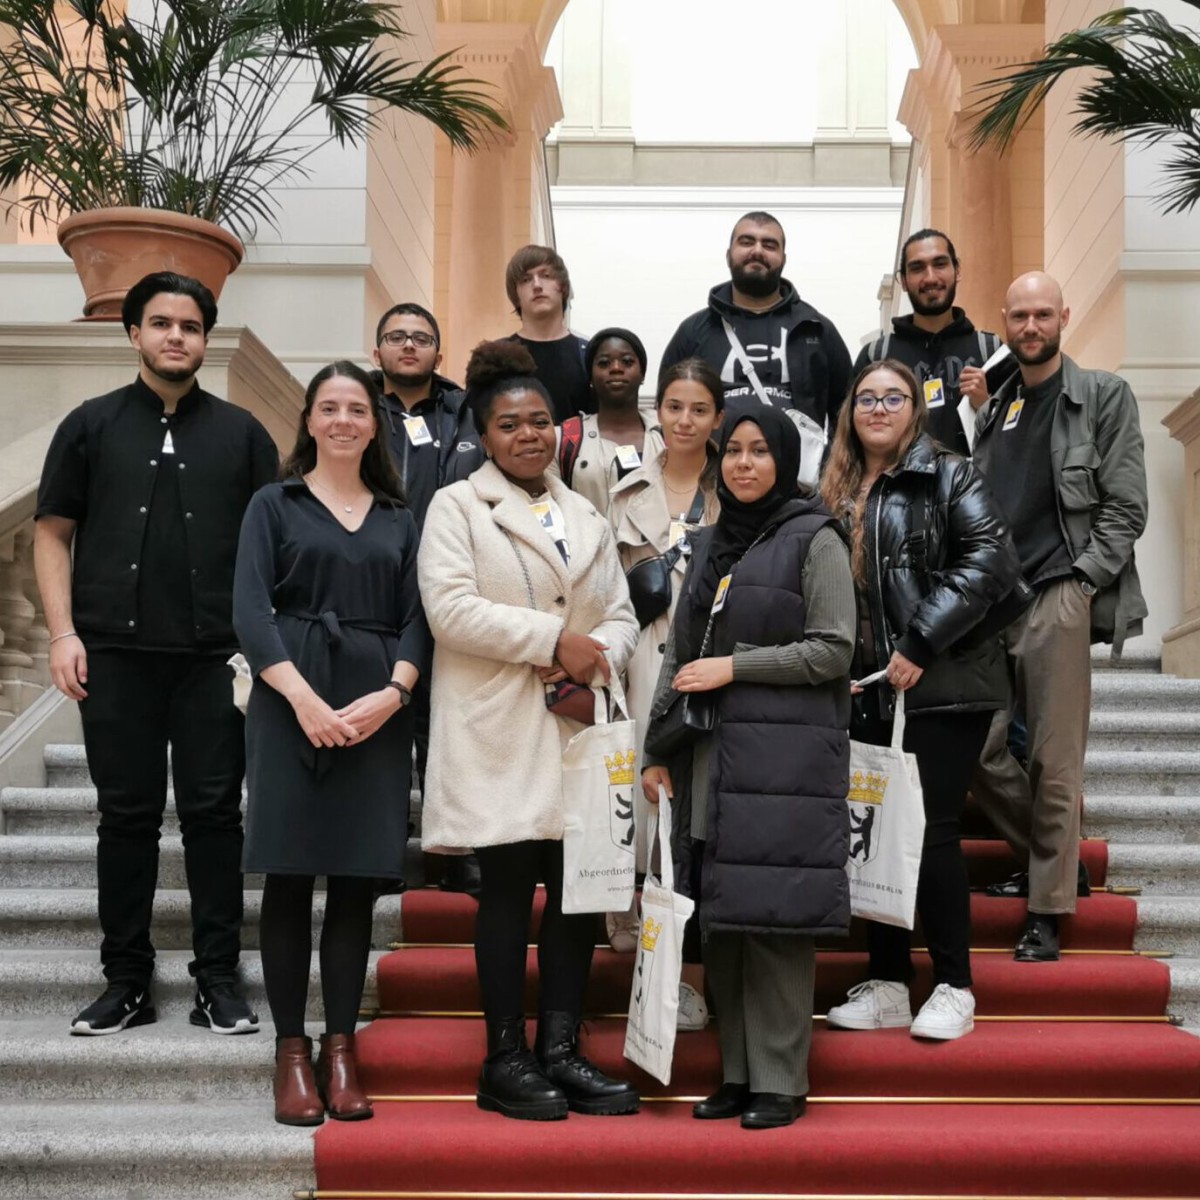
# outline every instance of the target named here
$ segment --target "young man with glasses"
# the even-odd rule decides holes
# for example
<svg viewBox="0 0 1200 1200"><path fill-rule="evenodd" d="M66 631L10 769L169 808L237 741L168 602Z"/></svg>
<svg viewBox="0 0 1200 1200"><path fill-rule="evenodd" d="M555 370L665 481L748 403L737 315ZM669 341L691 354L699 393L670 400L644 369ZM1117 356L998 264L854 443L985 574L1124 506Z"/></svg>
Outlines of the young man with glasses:
<svg viewBox="0 0 1200 1200"><path fill-rule="evenodd" d="M963 394L972 402L971 421L988 396L982 366L1002 344L998 334L977 330L962 308L954 306L960 266L953 242L939 230L921 229L910 236L903 245L896 275L912 306L912 314L893 318L891 332L879 332L860 352L854 366L857 373L869 363L891 358L912 369L922 390L928 414L928 432L945 447L969 458L971 450L957 407Z"/></svg>
<svg viewBox="0 0 1200 1200"><path fill-rule="evenodd" d="M394 305L379 320L373 359L381 374L382 407L391 453L419 528L423 526L426 511L438 487L465 478L485 459L460 387L436 372L441 362L439 327L433 315L421 305L412 302Z"/></svg>
<svg viewBox="0 0 1200 1200"><path fill-rule="evenodd" d="M439 325L431 312L415 302L394 305L379 320L373 359L380 372L382 399L381 408L387 428L388 445L419 529L423 526L429 505L439 487L464 479L485 460L463 390L436 371L441 362ZM429 682L423 677L413 693L417 774L423 791L429 736ZM441 885L443 890L475 893L478 889L478 865L473 857L428 856L444 862Z"/></svg>

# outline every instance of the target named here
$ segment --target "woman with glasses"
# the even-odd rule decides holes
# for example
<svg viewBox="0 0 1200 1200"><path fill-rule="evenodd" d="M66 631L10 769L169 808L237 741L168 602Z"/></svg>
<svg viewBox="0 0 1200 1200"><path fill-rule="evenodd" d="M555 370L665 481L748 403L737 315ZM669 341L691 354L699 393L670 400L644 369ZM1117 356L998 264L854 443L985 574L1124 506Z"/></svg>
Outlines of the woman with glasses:
<svg viewBox="0 0 1200 1200"><path fill-rule="evenodd" d="M1012 590L1020 569L1009 531L983 479L968 461L942 448L926 434L927 410L916 380L903 364L887 359L868 365L859 375L840 414L821 489L829 508L843 520L851 542L851 563L859 600L859 635L853 671L856 680L885 669L887 679L855 690L852 737L876 745L890 744L896 692L905 692L905 749L916 756L924 796L926 827L916 906L933 964L934 991L914 1021L908 996L912 973L908 930L869 922L870 979L851 989L848 1000L828 1013L829 1026L857 1030L911 1026L912 1036L949 1041L972 1031L975 1005L969 959L970 920L968 880L960 843L960 819L970 778L980 755L994 711L1006 704L1007 682L999 636L971 636L993 605Z"/></svg>

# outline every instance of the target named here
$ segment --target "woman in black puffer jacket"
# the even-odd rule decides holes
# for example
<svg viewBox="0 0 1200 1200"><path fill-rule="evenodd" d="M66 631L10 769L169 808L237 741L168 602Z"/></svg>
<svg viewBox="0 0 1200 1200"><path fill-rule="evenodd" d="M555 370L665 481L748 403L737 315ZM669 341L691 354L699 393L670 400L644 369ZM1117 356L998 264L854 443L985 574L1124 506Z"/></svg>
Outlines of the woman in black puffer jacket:
<svg viewBox="0 0 1200 1200"><path fill-rule="evenodd" d="M855 694L852 734L859 741L882 745L890 743L896 691L905 692L905 749L916 755L925 802L926 828L916 904L933 963L934 991L914 1021L907 991L912 975L908 930L869 922L870 977L827 1015L830 1026L852 1029L910 1026L913 1036L948 1040L973 1030L974 998L971 990L969 886L961 846L960 819L970 778L983 747L994 711L1006 705L1008 686L999 636L979 634L980 623L1019 580L1019 564L1009 531L983 479L970 462L940 447L924 431L927 413L919 385L907 368L892 359L871 364L859 375L842 410L821 488L830 510L843 518L852 546L851 562L859 598L859 636L853 673L858 680L885 668L887 677Z"/></svg>

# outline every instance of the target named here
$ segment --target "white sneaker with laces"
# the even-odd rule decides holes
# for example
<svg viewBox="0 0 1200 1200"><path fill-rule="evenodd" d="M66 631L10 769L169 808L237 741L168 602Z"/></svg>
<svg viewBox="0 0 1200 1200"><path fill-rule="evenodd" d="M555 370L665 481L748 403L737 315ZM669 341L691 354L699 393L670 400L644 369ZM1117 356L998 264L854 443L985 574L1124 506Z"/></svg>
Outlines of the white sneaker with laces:
<svg viewBox="0 0 1200 1200"><path fill-rule="evenodd" d="M900 983L871 979L850 989L846 1003L833 1007L827 1015L827 1026L851 1030L870 1030L911 1026L912 1018L908 987Z"/></svg>
<svg viewBox="0 0 1200 1200"><path fill-rule="evenodd" d="M631 909L624 912L607 912L605 918L606 932L611 949L619 953L631 953L635 951L641 928L641 923L635 900Z"/></svg>
<svg viewBox="0 0 1200 1200"><path fill-rule="evenodd" d="M942 1040L953 1040L972 1032L974 1027L975 998L969 989L957 988L947 984L939 984L921 1009L911 1026L912 1037Z"/></svg>
<svg viewBox="0 0 1200 1200"><path fill-rule="evenodd" d="M679 1001L676 1027L678 1031L699 1031L705 1028L710 1017L703 994L686 982L680 982Z"/></svg>

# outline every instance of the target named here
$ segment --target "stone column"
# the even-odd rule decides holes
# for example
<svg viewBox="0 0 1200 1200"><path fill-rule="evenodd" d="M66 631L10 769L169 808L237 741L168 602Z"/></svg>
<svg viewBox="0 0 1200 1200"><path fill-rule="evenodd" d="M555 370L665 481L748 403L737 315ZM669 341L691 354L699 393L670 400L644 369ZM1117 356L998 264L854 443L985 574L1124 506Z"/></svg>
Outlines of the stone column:
<svg viewBox="0 0 1200 1200"><path fill-rule="evenodd" d="M474 155L452 153L441 137L437 160L435 285L438 314L443 326L444 373L460 378L471 348L481 339L502 336L514 330L516 323L504 290L503 267L515 249L531 241L552 242L552 223L542 141L563 112L553 71L542 65L532 24L440 23L437 30L439 50L456 49L452 60L468 74L493 85L495 102L509 122L510 131Z"/></svg>
<svg viewBox="0 0 1200 1200"><path fill-rule="evenodd" d="M1184 461L1182 476L1181 501L1183 532L1182 542L1183 610L1181 620L1163 634L1162 665L1164 672L1189 678L1200 678L1200 390L1197 390L1170 412L1163 422L1173 439L1182 444Z"/></svg>

